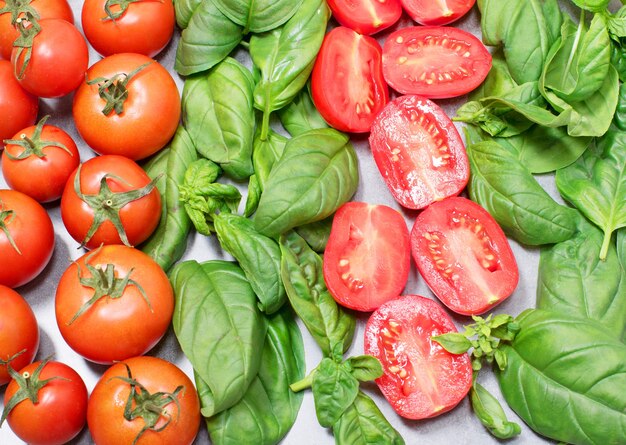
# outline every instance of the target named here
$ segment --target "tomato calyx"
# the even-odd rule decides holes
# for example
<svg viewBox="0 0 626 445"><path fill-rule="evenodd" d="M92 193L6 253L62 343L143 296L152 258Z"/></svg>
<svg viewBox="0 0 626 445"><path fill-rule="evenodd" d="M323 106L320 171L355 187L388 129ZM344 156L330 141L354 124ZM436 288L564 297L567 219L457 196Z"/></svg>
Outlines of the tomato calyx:
<svg viewBox="0 0 626 445"><path fill-rule="evenodd" d="M30 12L26 12L24 17L18 17L15 23L20 34L13 44L14 47L18 48L16 55L16 61L14 71L15 76L19 80L23 79L27 67L30 61L32 53L32 47L34 42L34 38L38 35L41 30L41 27L38 22L36 16ZM26 53L20 68L19 68L21 56L24 52Z"/></svg>
<svg viewBox="0 0 626 445"><path fill-rule="evenodd" d="M124 104L128 96L128 91L127 86L134 76L155 61L150 61L136 68L128 74L124 73L118 73L110 78L100 77L90 80L86 80L88 85L98 84L98 91L100 98L106 102L105 106L101 111L106 117L113 111L119 116L124 110Z"/></svg>
<svg viewBox="0 0 626 445"><path fill-rule="evenodd" d="M0 366L5 366L9 367L9 364L14 360L27 351L26 349L22 349L13 355L8 357L6 360L0 358Z"/></svg>
<svg viewBox="0 0 626 445"><path fill-rule="evenodd" d="M7 13L11 13L11 24L15 25L19 17L20 17L28 13L29 14L36 19L40 19L40 16L36 9L31 6L32 0L5 0L5 6L2 8L0 8L0 15Z"/></svg>
<svg viewBox="0 0 626 445"><path fill-rule="evenodd" d="M107 15L100 20L105 21L109 20L114 21L122 16L126 11L131 4L141 0L107 0L104 6L104 9ZM119 11L113 11L112 6L119 6Z"/></svg>
<svg viewBox="0 0 626 445"><path fill-rule="evenodd" d="M18 254L22 255L21 251L16 244L7 226L15 218L15 214L13 210L4 210L4 203L0 200L0 228L7 238L12 247L16 250Z"/></svg>
<svg viewBox="0 0 626 445"><path fill-rule="evenodd" d="M51 141L41 140L41 133L46 121L49 119L50 115L46 115L38 122L31 138L30 138L23 133L20 135L20 139L15 139L3 140L6 145L11 144L21 146L24 150L17 156L13 156L7 150L6 154L9 159L14 160L23 160L33 155L43 159L46 155L43 151L44 148L54 146L62 149L67 152L70 156L73 156L72 152L63 144L57 141Z"/></svg>

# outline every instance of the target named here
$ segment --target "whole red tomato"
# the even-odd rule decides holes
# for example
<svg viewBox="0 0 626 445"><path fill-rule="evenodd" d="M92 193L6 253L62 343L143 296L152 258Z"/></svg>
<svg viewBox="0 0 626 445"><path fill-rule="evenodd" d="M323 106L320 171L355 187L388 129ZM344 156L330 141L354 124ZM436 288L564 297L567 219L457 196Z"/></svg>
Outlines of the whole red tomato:
<svg viewBox="0 0 626 445"><path fill-rule="evenodd" d="M36 401L29 397L21 401L11 408L6 419L13 432L25 442L36 445L56 445L65 444L77 435L83 428L85 424L88 399L88 393L85 384L79 374L69 366L60 362L43 360L33 363L20 370L7 387L4 398L5 413L11 405L11 399L19 392L24 393L28 385L29 393L36 394Z"/></svg>
<svg viewBox="0 0 626 445"><path fill-rule="evenodd" d="M81 18L83 30L88 41L103 57L118 53L137 53L152 57L159 53L168 43L172 37L175 26L175 13L172 0L154 1L140 1L117 4L109 0L84 0Z"/></svg>
<svg viewBox="0 0 626 445"><path fill-rule="evenodd" d="M33 124L36 120L38 111L38 98L24 90L15 78L13 72L13 65L7 60L0 60L0 117L0 148L4 145L2 141L11 137L21 129Z"/></svg>
<svg viewBox="0 0 626 445"><path fill-rule="evenodd" d="M38 349L39 343L39 331L36 318L29 304L15 291L5 286L0 285L0 333L0 385L4 385L11 380L7 368L7 363L14 369L20 369L31 363Z"/></svg>
<svg viewBox="0 0 626 445"><path fill-rule="evenodd" d="M161 197L152 180L137 163L125 157L112 155L106 155L92 158L82 164L69 178L61 198L61 214L63 222L70 235L87 248L92 249L103 244L115 244L138 245L149 237L159 223L161 212Z"/></svg>
<svg viewBox="0 0 626 445"><path fill-rule="evenodd" d="M200 408L198 396L195 388L188 376L172 363L159 358L147 356L133 358L114 364L104 373L92 391L89 401L87 416L88 427L96 445L108 445L131 444L138 438L137 445L187 445L193 442L198 432L200 421ZM157 418L145 408L135 408L137 399L141 397L148 399L152 407L160 410L161 415ZM134 408L134 418L130 416L130 405ZM132 379L130 384L126 379Z"/></svg>
<svg viewBox="0 0 626 445"><path fill-rule="evenodd" d="M162 338L170 324L174 306L173 291L167 276L158 264L142 251L122 245L107 245L86 254L70 265L63 274L56 291L55 308L57 323L63 337L70 347L90 361L108 364L146 353Z"/></svg>
<svg viewBox="0 0 626 445"><path fill-rule="evenodd" d="M46 210L33 199L23 193L11 190L0 190L0 258L2 262L0 269L0 284L13 288L20 286L30 281L40 274L48 263L53 253L55 238L52 222Z"/></svg>
<svg viewBox="0 0 626 445"><path fill-rule="evenodd" d="M2 172L7 183L12 189L25 193L39 202L49 202L60 198L68 178L80 163L80 154L74 141L63 129L45 123L49 116L45 116L37 125L26 128L14 135L12 140L6 146L2 156Z"/></svg>
<svg viewBox="0 0 626 445"><path fill-rule="evenodd" d="M146 56L138 54L124 53L107 57L94 64L87 73L86 78L75 94L73 105L73 115L77 129L87 144L97 153L121 155L137 160L147 157L164 147L172 137L179 124L181 109L179 91L172 77L162 65ZM114 83L115 87L110 86L110 82Z"/></svg>

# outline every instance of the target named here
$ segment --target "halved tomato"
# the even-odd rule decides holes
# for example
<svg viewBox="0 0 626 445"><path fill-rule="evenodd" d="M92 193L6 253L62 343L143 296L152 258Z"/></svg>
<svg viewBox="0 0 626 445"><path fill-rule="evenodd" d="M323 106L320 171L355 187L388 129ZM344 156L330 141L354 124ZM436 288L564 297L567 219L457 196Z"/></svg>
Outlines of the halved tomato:
<svg viewBox="0 0 626 445"><path fill-rule="evenodd" d="M406 285L410 267L410 257L409 234L404 218L400 213L391 207L360 202L348 202L338 209L334 217L331 231L324 255L324 279L330 292L338 303L349 308L362 311L373 311L386 301L398 297Z"/></svg>
<svg viewBox="0 0 626 445"><path fill-rule="evenodd" d="M519 274L516 261L505 234L490 214L479 205L465 198L455 197L433 204L417 216L411 235L411 245L413 257L422 276L435 295L450 309L460 314L471 315L481 314L501 302L513 293L519 280Z"/></svg>
<svg viewBox="0 0 626 445"><path fill-rule="evenodd" d="M385 41L383 48L383 75L390 87L403 94L417 94L430 98L450 98L465 94L479 86L487 76L492 64L492 57L482 42L470 33L454 27L421 26L402 28L392 33Z"/></svg>
<svg viewBox="0 0 626 445"><path fill-rule="evenodd" d="M411 419L421 419L434 417L452 409L466 396L472 384L472 368L468 354L451 354L430 337L457 331L450 317L440 305L434 301L418 295L407 295L383 304L377 311L373 312L366 325L364 346L365 354L369 354L379 359L385 372L376 382L384 396L399 415Z"/></svg>
<svg viewBox="0 0 626 445"><path fill-rule="evenodd" d="M335 28L325 36L313 69L311 83L311 94L316 107L324 119L333 127L341 131L357 133L369 131L374 118L389 100L389 91L382 74L382 49L376 40L371 37L361 35L351 29L341 26Z"/></svg>
<svg viewBox="0 0 626 445"><path fill-rule="evenodd" d="M361 34L370 35L378 32L389 27L397 22L400 18L402 14L402 8L399 0L328 0L328 4L331 9L333 16L341 25L354 30Z"/></svg>
<svg viewBox="0 0 626 445"><path fill-rule="evenodd" d="M463 142L455 126L442 109L430 100L414 95L405 95L392 100L379 114L372 125L369 142L376 163L386 183L395 199L406 208L421 209L433 202L458 194L464 189L469 178L469 163Z"/></svg>
<svg viewBox="0 0 626 445"><path fill-rule="evenodd" d="M475 0L400 0L403 8L413 20L423 25L443 25L451 23L457 20L466 14L472 7L475 3Z"/></svg>

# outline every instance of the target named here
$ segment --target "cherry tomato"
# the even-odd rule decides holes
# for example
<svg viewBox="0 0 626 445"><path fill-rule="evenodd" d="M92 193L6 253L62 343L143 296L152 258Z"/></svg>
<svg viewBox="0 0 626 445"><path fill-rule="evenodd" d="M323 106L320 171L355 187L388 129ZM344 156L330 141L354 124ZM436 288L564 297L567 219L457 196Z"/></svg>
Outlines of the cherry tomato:
<svg viewBox="0 0 626 445"><path fill-rule="evenodd" d="M108 445L131 444L139 435L138 445L188 445L193 443L199 429L200 421L200 408L198 396L195 388L188 376L172 363L156 357L142 356L133 358L114 364L102 376L92 391L89 401L87 416L88 426L94 441L97 445ZM133 400L139 396L140 387L146 390L152 406L161 409L161 416L150 421L153 416L146 408L135 407L135 418L124 412L129 399ZM124 379L133 379L133 385Z"/></svg>
<svg viewBox="0 0 626 445"><path fill-rule="evenodd" d="M73 105L73 111L76 127L87 144L97 153L122 155L137 160L147 157L164 147L174 134L178 126L181 112L180 95L172 76L158 63L144 55L125 53L107 57L94 64L89 70L83 83L75 93ZM117 92L126 91L114 101L107 102L100 95L107 95L104 79L115 79Z"/></svg>
<svg viewBox="0 0 626 445"><path fill-rule="evenodd" d="M394 99L383 109L374 122L369 139L371 149L376 163L386 183L395 199L406 208L421 209L433 202L458 194L464 189L469 178L469 163L463 142L455 126L442 109L430 100L414 95L406 95Z"/></svg>
<svg viewBox="0 0 626 445"><path fill-rule="evenodd" d="M54 361L38 361L27 366L19 371L20 378L12 380L7 387L4 398L5 407L9 404L12 397L19 391L27 385L36 389L37 401L27 398L15 405L9 413L7 419L9 425L13 432L25 442L35 445L58 445L67 443L79 433L85 425L88 400L88 392L84 382L78 373L66 364ZM47 383L42 381L50 379Z"/></svg>
<svg viewBox="0 0 626 445"><path fill-rule="evenodd" d="M87 69L89 60L88 47L82 34L70 23L61 19L46 19L38 21L41 30L34 36L30 60L26 62L28 50L24 48L14 47L12 52L11 59L19 83L27 91L39 97L54 98L63 96L75 90L84 79L84 74ZM35 28L34 23L29 26L29 32Z"/></svg>
<svg viewBox="0 0 626 445"><path fill-rule="evenodd" d="M454 22L463 16L471 9L476 0L400 0L402 7L413 20L423 25L445 25Z"/></svg>
<svg viewBox="0 0 626 445"><path fill-rule="evenodd" d="M413 257L421 274L435 295L450 309L460 314L475 315L483 313L510 296L517 286L519 275L516 260L505 235L501 228L489 213L479 205L463 197L451 197L431 205L417 216L411 234L411 244Z"/></svg>
<svg viewBox="0 0 626 445"><path fill-rule="evenodd" d="M36 120L38 111L38 98L25 91L14 77L12 64L7 60L0 60L0 117L0 149L4 146L3 140L11 137L21 129L33 124Z"/></svg>
<svg viewBox="0 0 626 445"><path fill-rule="evenodd" d="M395 24L400 18L402 14L402 8L399 0L329 0L328 4L331 9L333 16L341 25L352 29L361 34L368 35L374 34Z"/></svg>
<svg viewBox="0 0 626 445"><path fill-rule="evenodd" d="M7 8L5 13L0 14L0 57L10 60L14 42L20 35L15 26L14 20L20 17L24 17L26 11L36 11L39 20L52 18L63 19L70 23L74 24L74 19L72 10L67 0L0 0L0 9Z"/></svg>
<svg viewBox="0 0 626 445"><path fill-rule="evenodd" d="M0 327L0 386L6 384L11 380L7 368L7 364L13 368L19 370L32 362L38 349L39 343L39 332L37 320L29 304L23 299L21 295L6 286L0 285Z"/></svg>
<svg viewBox="0 0 626 445"><path fill-rule="evenodd" d="M383 78L381 64L382 56L381 48L377 41L371 37L361 35L347 27L337 27L327 34L324 39L313 69L311 81L311 94L316 107L324 119L333 127L341 131L359 133L368 131L376 115L389 100L388 88Z"/></svg>
<svg viewBox="0 0 626 445"><path fill-rule="evenodd" d="M430 337L457 331L455 326L446 312L438 303L425 297L414 295L407 295L383 304L370 316L365 329L364 352L379 359L385 372L376 382L385 397L400 416L411 419L421 419L434 417L450 410L460 402L468 392L472 383L472 371L470 359L467 354L451 354Z"/></svg>
<svg viewBox="0 0 626 445"><path fill-rule="evenodd" d="M452 27L403 27L389 35L383 46L383 75L390 87L403 94L417 94L429 98L450 98L465 94L479 86L486 77L491 67L492 57L481 41L468 32Z"/></svg>
<svg viewBox="0 0 626 445"><path fill-rule="evenodd" d="M0 284L13 288L23 285L32 280L41 273L50 260L54 249L55 237L52 222L45 209L33 199L23 193L11 190L0 190L0 257L2 261L2 267L0 267Z"/></svg>
<svg viewBox="0 0 626 445"><path fill-rule="evenodd" d="M26 128L13 136L13 141L7 144L2 156L2 172L7 183L12 189L25 193L39 202L50 202L60 198L68 178L80 163L80 156L77 146L71 137L63 129L50 125L44 125L49 116L45 116L38 125Z"/></svg>
<svg viewBox="0 0 626 445"><path fill-rule="evenodd" d="M168 43L172 37L175 26L175 14L172 0L155 1L151 0L142 0L133 2L123 3L111 0L84 0L81 17L83 30L87 39L94 49L104 56L120 53L137 53L152 57L159 53Z"/></svg>
<svg viewBox="0 0 626 445"><path fill-rule="evenodd" d="M348 202L338 209L334 217L331 231L325 251L323 272L326 285L337 302L346 307L362 311L373 311L386 301L398 297L406 285L410 267L410 252L409 233L403 216L397 211L387 206L370 204L359 202Z"/></svg>

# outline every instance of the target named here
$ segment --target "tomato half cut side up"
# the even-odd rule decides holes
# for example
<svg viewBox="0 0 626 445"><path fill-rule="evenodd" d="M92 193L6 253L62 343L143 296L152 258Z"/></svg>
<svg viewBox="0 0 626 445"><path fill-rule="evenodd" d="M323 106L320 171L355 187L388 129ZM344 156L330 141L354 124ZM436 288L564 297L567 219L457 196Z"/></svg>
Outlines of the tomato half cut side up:
<svg viewBox="0 0 626 445"><path fill-rule="evenodd" d="M475 0L400 0L403 8L413 20L423 25L445 25L453 22L459 19L467 13L475 4Z"/></svg>
<svg viewBox="0 0 626 445"><path fill-rule="evenodd" d="M464 144L454 124L440 107L430 100L414 95L405 95L392 100L379 114L372 125L369 141L373 156L380 172L395 199L404 207L412 209L421 209L436 201L459 194L465 187L469 178L469 164Z"/></svg>
<svg viewBox="0 0 626 445"><path fill-rule="evenodd" d="M490 214L479 205L463 197L455 197L433 204L417 216L411 235L412 254L418 268L425 281L440 301L453 311L465 315L474 315L483 313L504 300L512 294L518 284L519 274L516 260L504 232Z"/></svg>
<svg viewBox="0 0 626 445"><path fill-rule="evenodd" d="M401 28L389 35L383 46L383 75L390 87L403 94L416 94L433 99L439 99L455 97L468 93L478 87L486 77L492 65L492 57L482 42L470 33L454 27L427 26Z"/></svg>
<svg viewBox="0 0 626 445"><path fill-rule="evenodd" d="M456 327L441 305L430 299L416 295L407 295L385 303L371 315L366 325L364 346L365 354L369 354L379 359L384 369L383 375L375 381L385 397L400 416L411 419L423 419L437 416L454 408L467 395L472 383L472 371L470 359L467 354L451 354L430 337L450 332L457 332Z"/></svg>
<svg viewBox="0 0 626 445"><path fill-rule="evenodd" d="M396 23L400 18L402 14L402 7L399 0L328 0L328 4L331 9L333 17L343 26L347 27L365 35L372 35L389 27Z"/></svg>
<svg viewBox="0 0 626 445"><path fill-rule="evenodd" d="M346 307L361 311L373 311L385 302L398 297L406 285L410 267L410 250L409 233L403 216L396 210L388 206L356 202L348 202L338 209L334 217L331 231L324 255L324 279L330 292L338 303Z"/></svg>
<svg viewBox="0 0 626 445"><path fill-rule="evenodd" d="M362 35L348 28L340 26L335 28L325 36L312 72L311 85L311 94L316 107L324 119L333 127L338 130L351 133L359 133L368 132L375 117L389 100L388 87L383 78L382 67L382 49L374 38Z"/></svg>

